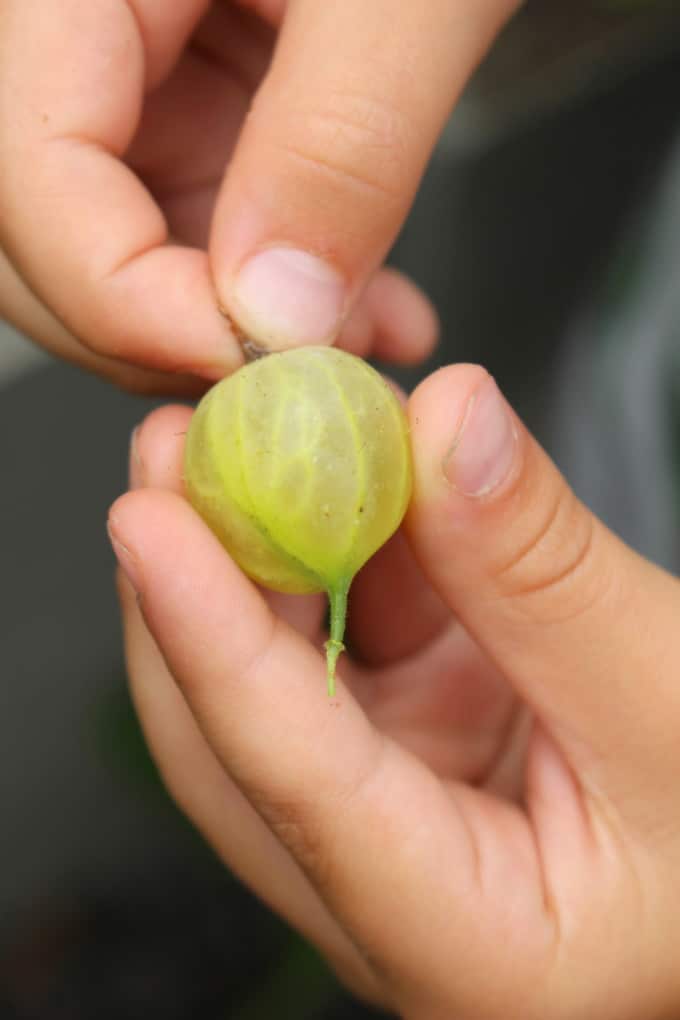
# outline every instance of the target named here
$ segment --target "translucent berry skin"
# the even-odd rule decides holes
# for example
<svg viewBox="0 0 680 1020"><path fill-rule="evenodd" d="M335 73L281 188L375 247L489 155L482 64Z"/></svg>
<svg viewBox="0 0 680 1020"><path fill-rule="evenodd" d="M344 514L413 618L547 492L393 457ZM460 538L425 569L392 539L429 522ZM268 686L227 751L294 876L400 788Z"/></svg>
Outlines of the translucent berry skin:
<svg viewBox="0 0 680 1020"><path fill-rule="evenodd" d="M294 594L327 590L331 603L332 625L329 646L329 691L336 657L342 649L346 595L353 576L399 526L410 499L412 483L411 457L406 418L396 396L380 375L362 360L335 348L311 347L267 355L220 382L207 393L194 413L187 438L184 475L188 498L244 572L265 587Z"/></svg>

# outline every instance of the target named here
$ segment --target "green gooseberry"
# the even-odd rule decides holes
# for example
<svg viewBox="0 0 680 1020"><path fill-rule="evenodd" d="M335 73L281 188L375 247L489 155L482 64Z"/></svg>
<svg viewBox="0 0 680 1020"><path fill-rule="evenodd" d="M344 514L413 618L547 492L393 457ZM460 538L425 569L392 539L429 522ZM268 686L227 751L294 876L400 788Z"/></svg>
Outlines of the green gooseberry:
<svg viewBox="0 0 680 1020"><path fill-rule="evenodd" d="M184 474L188 498L244 572L266 588L292 593L327 592L330 604L330 638L326 644L328 693L334 695L336 660L342 651L349 587L356 572L398 528L408 505L412 486L412 467L406 418L396 395L379 374L363 360L335 348L310 347L270 354L251 363L215 385L199 403L187 435Z"/></svg>

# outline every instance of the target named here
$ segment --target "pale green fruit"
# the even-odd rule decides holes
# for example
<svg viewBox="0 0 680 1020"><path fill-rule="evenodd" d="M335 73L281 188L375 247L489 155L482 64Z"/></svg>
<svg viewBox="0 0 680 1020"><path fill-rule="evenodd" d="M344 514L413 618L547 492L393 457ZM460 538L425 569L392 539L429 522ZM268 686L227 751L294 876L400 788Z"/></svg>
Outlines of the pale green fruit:
<svg viewBox="0 0 680 1020"><path fill-rule="evenodd" d="M355 573L398 528L408 504L413 480L406 419L398 399L379 374L360 359L334 348L314 347L267 355L221 381L204 396L193 417L186 441L185 482L189 499L245 573L268 588L293 593L328 591L331 609L331 635L327 646L329 694L334 692L335 661L343 648L347 593Z"/></svg>

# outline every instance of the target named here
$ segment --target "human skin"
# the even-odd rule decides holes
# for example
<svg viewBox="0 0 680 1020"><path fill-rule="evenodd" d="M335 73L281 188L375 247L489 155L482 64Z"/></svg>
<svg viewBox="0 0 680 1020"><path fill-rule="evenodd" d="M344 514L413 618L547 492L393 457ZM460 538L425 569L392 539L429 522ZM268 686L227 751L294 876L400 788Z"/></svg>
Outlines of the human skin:
<svg viewBox="0 0 680 1020"><path fill-rule="evenodd" d="M409 400L415 479L414 497L403 529L356 578L349 625L350 654L340 664L337 700L328 701L324 681L322 601L263 593L243 576L181 494L182 445L190 411L172 406L155 413L139 427L131 457L132 491L118 499L110 514L110 530L122 570L119 582L132 693L153 754L171 794L237 876L316 945L352 990L410 1020L671 1020L680 1014L678 939L680 928L680 698L680 582L631 551L589 513L477 365L447 366L423 382Z"/></svg>
<svg viewBox="0 0 680 1020"><path fill-rule="evenodd" d="M242 364L241 333L256 347L277 348L336 340L349 350L406 362L420 360L434 343L437 319L423 295L403 275L379 269L404 220L440 130L469 75L517 4L517 0L437 0L397 6L387 0L343 0L341 5L308 0L172 0L2 0L0 20L0 314L50 350L133 389L193 393Z"/></svg>

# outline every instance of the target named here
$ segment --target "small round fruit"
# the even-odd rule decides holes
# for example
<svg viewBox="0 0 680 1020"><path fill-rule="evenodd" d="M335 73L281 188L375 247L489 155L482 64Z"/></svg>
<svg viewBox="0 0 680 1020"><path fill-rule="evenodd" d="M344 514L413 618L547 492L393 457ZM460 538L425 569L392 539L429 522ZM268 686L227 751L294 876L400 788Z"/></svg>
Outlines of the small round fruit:
<svg viewBox="0 0 680 1020"><path fill-rule="evenodd" d="M379 374L362 360L335 348L311 347L267 355L221 381L204 396L192 419L186 443L185 480L188 498L245 573L268 588L293 593L328 591L331 609L331 632L327 647L329 693L333 693L335 664L343 645L347 593L354 575L399 526L411 497L412 471L406 419L397 397Z"/></svg>

